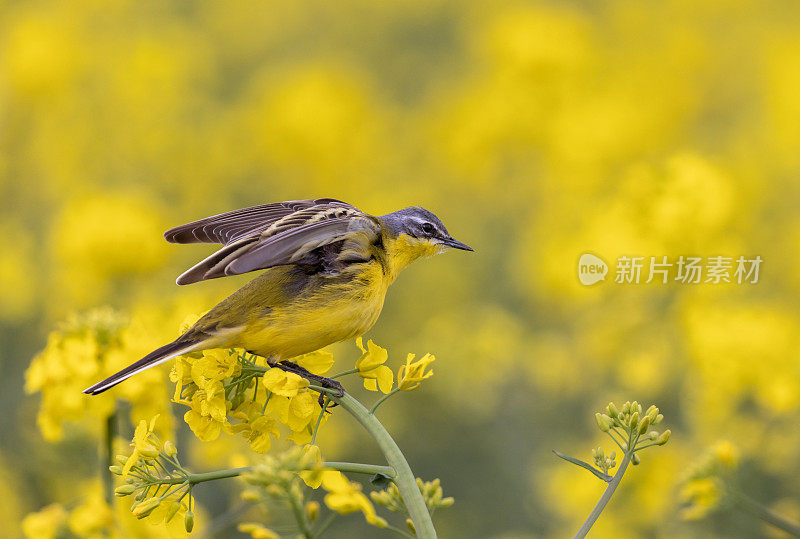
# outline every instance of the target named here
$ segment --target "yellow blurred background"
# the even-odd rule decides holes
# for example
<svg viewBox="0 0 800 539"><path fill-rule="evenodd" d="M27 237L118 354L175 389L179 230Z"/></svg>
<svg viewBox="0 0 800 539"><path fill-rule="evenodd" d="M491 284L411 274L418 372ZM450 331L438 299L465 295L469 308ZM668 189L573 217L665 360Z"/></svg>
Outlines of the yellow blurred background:
<svg viewBox="0 0 800 539"><path fill-rule="evenodd" d="M757 537L773 533L752 517L725 509L698 520L681 519L679 486L692 461L722 439L741 453L739 488L790 518L800 517L800 271L800 3L784 0L610 0L605 2L427 1L178 2L80 0L73 2L0 2L0 303L0 516L15 538L24 515L56 501L69 509L82 502L98 469L98 425L88 416L45 438L37 423L39 396L24 395L24 372L60 319L95 306L111 306L136 320L143 349L173 339L185 315L203 312L253 275L177 287L174 277L211 252L208 246L167 246L160 233L172 226L239 207L297 198L336 197L375 215L418 204L438 213L454 236L474 247L475 253L454 252L412 265L390 290L382 317L368 336L389 350L395 369L408 352L436 354L435 375L418 392L394 397L380 413L420 477L438 477L457 503L435 515L441 537L555 537L573 534L604 489L598 479L554 457L551 448L585 459L602 438L592 416L610 400L658 404L673 435L669 445L643 453L641 466L631 469L595 529L595 537ZM611 264L620 256L762 256L760 281L753 284L580 284L575 266L582 252L595 252ZM375 462L380 455L346 415L334 413L320 440L327 459ZM199 472L222 466L240 446L228 436L215 444L199 444L182 425L178 439ZM236 483L198 491L210 523L238 503ZM344 520L331 528L331 537L382 533ZM338 367L349 368L358 354L352 342L334 346ZM234 536L235 523L208 533ZM154 383L167 387L165 366Z"/></svg>

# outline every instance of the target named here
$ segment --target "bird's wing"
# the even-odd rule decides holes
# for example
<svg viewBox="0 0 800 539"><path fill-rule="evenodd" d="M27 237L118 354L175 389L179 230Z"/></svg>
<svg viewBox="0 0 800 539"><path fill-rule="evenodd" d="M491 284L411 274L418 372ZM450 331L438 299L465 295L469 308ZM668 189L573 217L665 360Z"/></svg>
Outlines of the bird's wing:
<svg viewBox="0 0 800 539"><path fill-rule="evenodd" d="M203 220L196 223L203 223L183 231L202 230L203 234L191 231L192 236L203 238L229 234L231 239L224 247L187 271L178 278L177 284L185 284L277 266L311 261L318 262L317 257L312 256L315 250L338 242L359 237L370 243L380 235L380 221L345 203L329 199L320 199L319 203L308 205L309 201L299 201L307 205L278 218L270 217L271 221L267 224L260 222L250 222L249 229L242 229L240 224L232 226L227 222L212 224ZM219 219L221 215L210 219ZM189 237L180 234L180 238Z"/></svg>
<svg viewBox="0 0 800 539"><path fill-rule="evenodd" d="M347 203L331 198L318 198L265 204L232 211L209 217L173 228L164 233L166 240L172 243L215 243L228 244L240 238L268 228L279 221L289 218L303 210L317 207L322 208L340 207L351 209L356 209Z"/></svg>

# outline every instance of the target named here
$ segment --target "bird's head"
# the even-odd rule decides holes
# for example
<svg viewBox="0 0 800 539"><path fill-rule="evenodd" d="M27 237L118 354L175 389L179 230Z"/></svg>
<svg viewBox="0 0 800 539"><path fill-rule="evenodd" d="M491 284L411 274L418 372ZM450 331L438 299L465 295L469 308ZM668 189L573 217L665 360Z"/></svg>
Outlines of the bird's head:
<svg viewBox="0 0 800 539"><path fill-rule="evenodd" d="M401 267L420 257L438 254L450 248L473 251L469 246L453 238L439 218L430 211L420 207L409 207L380 217L393 241L393 246L387 246Z"/></svg>

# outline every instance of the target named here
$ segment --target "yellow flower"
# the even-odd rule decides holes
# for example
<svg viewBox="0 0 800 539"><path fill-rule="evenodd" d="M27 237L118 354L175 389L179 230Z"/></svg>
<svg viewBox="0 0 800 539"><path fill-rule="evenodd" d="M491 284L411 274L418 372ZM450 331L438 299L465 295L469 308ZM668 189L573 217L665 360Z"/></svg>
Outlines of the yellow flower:
<svg viewBox="0 0 800 539"><path fill-rule="evenodd" d="M388 358L388 354L387 350L377 345L370 339L367 344L368 349L364 349L362 337L358 337L356 343L362 354L356 362L356 366L358 373L364 380L364 387L368 390L377 392L378 388L384 393L390 393L393 383L393 373L390 368L384 365Z"/></svg>
<svg viewBox="0 0 800 539"><path fill-rule="evenodd" d="M432 371L425 372L425 370L435 359L434 355L426 354L418 360L414 362L415 354L408 354L405 365L402 365L398 371L398 388L403 391L410 391L419 387L421 381L433 375Z"/></svg>
<svg viewBox="0 0 800 539"><path fill-rule="evenodd" d="M739 453L736 447L728 441L721 441L714 446L713 450L716 458L722 466L728 469L734 469L737 465L739 458Z"/></svg>
<svg viewBox="0 0 800 539"><path fill-rule="evenodd" d="M300 477L308 487L316 489L322 484L322 466L323 462L319 446L308 444L303 447L302 457L301 461L303 465L311 469L299 473Z"/></svg>
<svg viewBox="0 0 800 539"><path fill-rule="evenodd" d="M249 534L252 539L279 539L280 536L271 530L257 523L240 523L237 527L238 531Z"/></svg>
<svg viewBox="0 0 800 539"><path fill-rule="evenodd" d="M215 420L209 416L205 416L193 409L188 411L184 415L184 420L197 437L203 441L212 441L218 438L222 428L223 424Z"/></svg>
<svg viewBox="0 0 800 539"><path fill-rule="evenodd" d="M60 530L67 523L68 513L60 504L51 504L36 512L28 514L22 521L22 527L24 535L30 539L52 539L56 537Z"/></svg>
<svg viewBox="0 0 800 539"><path fill-rule="evenodd" d="M148 459L155 458L158 454L158 449L151 443L150 438L157 420L159 416L157 415L150 420L149 428L145 420L141 420L139 424L135 429L134 438L131 445L135 449L127 459L123 468L123 478L127 477L131 467L135 465L139 458Z"/></svg>
<svg viewBox="0 0 800 539"><path fill-rule="evenodd" d="M170 380L176 384L175 390L172 398L173 402L190 405L189 401L182 398L183 387L188 384L192 383L192 365L182 357L178 357L175 361L169 375Z"/></svg>
<svg viewBox="0 0 800 539"><path fill-rule="evenodd" d="M72 511L69 518L69 526L71 531L79 537L93 536L114 525L114 516L112 511L104 499L102 491L98 489L90 494L86 502Z"/></svg>
<svg viewBox="0 0 800 539"><path fill-rule="evenodd" d="M319 409L316 398L310 392L305 392L297 395L289 401L289 405L286 409L286 415L279 418L281 422L287 425L292 431L297 432L305 429L308 424L316 418Z"/></svg>
<svg viewBox="0 0 800 539"><path fill-rule="evenodd" d="M192 368L192 373L194 377L196 368L197 374L209 379L220 380L234 376L241 368L236 351L229 349L213 349L202 351L202 357L193 361Z"/></svg>
<svg viewBox="0 0 800 539"><path fill-rule="evenodd" d="M387 524L385 520L377 515L373 505L361 491L361 485L357 483L352 483L339 471L326 470L322 474L322 486L328 493L323 500L330 509L342 514L347 514L361 510L367 522L380 528L385 528Z"/></svg>
<svg viewBox="0 0 800 539"><path fill-rule="evenodd" d="M704 478L691 480L683 486L679 494L681 501L689 505L681 510L681 517L685 520L697 520L704 517L718 506L722 492L720 482L714 478Z"/></svg>
<svg viewBox="0 0 800 539"><path fill-rule="evenodd" d="M332 353L323 350L319 350L299 357L294 360L297 364L316 375L323 375L334 365L334 358Z"/></svg>
<svg viewBox="0 0 800 539"><path fill-rule="evenodd" d="M193 396L191 402L192 408L204 416L210 416L216 421L224 424L227 420L227 400L226 402L224 387L221 381L217 380L204 379L200 382L204 385L200 386L201 390L196 392Z"/></svg>
<svg viewBox="0 0 800 539"><path fill-rule="evenodd" d="M281 435L274 419L262 415L249 423L249 434L248 439L252 450L261 454L265 453L271 448L271 439L270 435L277 438Z"/></svg>
<svg viewBox="0 0 800 539"><path fill-rule="evenodd" d="M301 390L308 387L309 383L305 378L293 373L286 372L278 368L272 368L264 374L262 380L265 387L270 391L278 395L286 397L294 397Z"/></svg>

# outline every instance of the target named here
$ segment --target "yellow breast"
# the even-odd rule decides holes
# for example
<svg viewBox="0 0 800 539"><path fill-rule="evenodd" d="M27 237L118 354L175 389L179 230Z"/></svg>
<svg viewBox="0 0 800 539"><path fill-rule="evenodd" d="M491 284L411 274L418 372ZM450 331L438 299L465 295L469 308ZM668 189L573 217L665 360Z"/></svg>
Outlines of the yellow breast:
<svg viewBox="0 0 800 539"><path fill-rule="evenodd" d="M313 351L342 340L354 339L369 330L377 320L380 314L389 282L380 263L374 260L354 268L351 274L338 279L310 286L309 291L282 305L277 305L260 318L252 319L237 340L241 342L240 346L265 357L285 359Z"/></svg>

